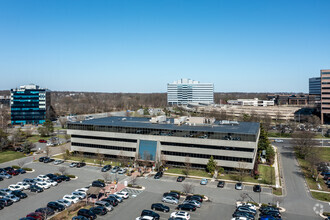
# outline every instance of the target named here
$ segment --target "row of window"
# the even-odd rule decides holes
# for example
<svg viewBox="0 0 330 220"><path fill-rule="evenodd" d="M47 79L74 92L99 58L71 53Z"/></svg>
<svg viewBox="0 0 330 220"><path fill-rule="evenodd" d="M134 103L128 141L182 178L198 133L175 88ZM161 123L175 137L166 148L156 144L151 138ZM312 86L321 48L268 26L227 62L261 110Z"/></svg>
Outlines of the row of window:
<svg viewBox="0 0 330 220"><path fill-rule="evenodd" d="M246 158L227 156L223 156L204 154L187 153L181 152L163 151L162 150L162 154L172 156L186 157L197 158L209 159L212 155L214 159L217 160L231 161L244 162L252 163L253 161L253 159L251 158Z"/></svg>
<svg viewBox="0 0 330 220"><path fill-rule="evenodd" d="M123 151L136 152L136 148L131 148L115 146L103 145L90 144L84 143L80 143L72 142L72 144L70 145L75 146L83 147L96 148L105 149L116 150Z"/></svg>
<svg viewBox="0 0 330 220"><path fill-rule="evenodd" d="M70 137L75 138L82 138L91 139L102 140L113 141L128 142L133 143L137 143L137 140L135 139L129 139L117 138L107 137L93 136L77 135L73 135Z"/></svg>
<svg viewBox="0 0 330 220"><path fill-rule="evenodd" d="M161 142L162 145L176 146L181 147L201 148L208 149L224 150L235 151L250 152L254 152L254 149L248 148L233 147L223 146L204 145L194 144L176 143L172 142Z"/></svg>

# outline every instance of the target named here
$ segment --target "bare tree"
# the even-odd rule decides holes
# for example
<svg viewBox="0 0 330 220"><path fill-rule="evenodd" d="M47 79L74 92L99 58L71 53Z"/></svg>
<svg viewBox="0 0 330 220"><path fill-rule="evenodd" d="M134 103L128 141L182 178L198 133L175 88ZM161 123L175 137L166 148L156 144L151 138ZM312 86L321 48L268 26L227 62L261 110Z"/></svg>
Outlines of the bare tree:
<svg viewBox="0 0 330 220"><path fill-rule="evenodd" d="M270 129L272 119L271 118L267 113L265 113L262 118L262 120L263 128L268 132Z"/></svg>
<svg viewBox="0 0 330 220"><path fill-rule="evenodd" d="M293 136L292 143L294 147L298 157L305 159L311 152L314 148L316 144L316 141L314 140L315 134L311 132L307 131L300 131L302 132L297 132L293 134Z"/></svg>
<svg viewBox="0 0 330 220"><path fill-rule="evenodd" d="M63 166L60 166L58 169L59 172L63 175L65 175L67 170L67 167Z"/></svg>
<svg viewBox="0 0 330 220"><path fill-rule="evenodd" d="M282 115L280 111L277 111L275 117L276 125L279 125L280 123L280 121L282 117Z"/></svg>
<svg viewBox="0 0 330 220"><path fill-rule="evenodd" d="M186 176L188 176L191 168L191 165L189 156L187 155L185 158L185 165L184 163L185 167L182 172L184 172L182 173Z"/></svg>
<svg viewBox="0 0 330 220"><path fill-rule="evenodd" d="M237 168L238 174L238 181L241 182L242 182L246 174L246 164L242 162L239 162L238 165L239 167Z"/></svg>
<svg viewBox="0 0 330 220"><path fill-rule="evenodd" d="M70 140L71 136L67 134L65 134L64 137L67 143L69 140Z"/></svg>
<svg viewBox="0 0 330 220"><path fill-rule="evenodd" d="M65 117L61 117L60 119L59 117L59 121L60 123L62 128L65 128L67 123L67 118Z"/></svg>
<svg viewBox="0 0 330 220"><path fill-rule="evenodd" d="M309 169L310 169L312 176L315 180L318 180L317 163L318 165L321 161L321 153L319 148L315 147L311 148L310 148L309 152L306 156L306 159L307 161L310 165Z"/></svg>
<svg viewBox="0 0 330 220"><path fill-rule="evenodd" d="M98 151L100 150L97 150L97 154L96 155L98 162L101 168L102 164L103 166L105 156L103 155L105 154L102 154Z"/></svg>
<svg viewBox="0 0 330 220"><path fill-rule="evenodd" d="M130 183L133 185L136 185L137 183L137 176L136 175L132 175L130 179Z"/></svg>
<svg viewBox="0 0 330 220"><path fill-rule="evenodd" d="M68 159L69 155L67 155L66 148L63 146L60 147L60 148L63 159L65 161Z"/></svg>
<svg viewBox="0 0 330 220"><path fill-rule="evenodd" d="M194 185L191 183L184 183L182 187L183 187L183 192L187 194L189 193L193 193L194 191Z"/></svg>
<svg viewBox="0 0 330 220"><path fill-rule="evenodd" d="M48 157L50 154L50 147L48 146L46 146L45 151L46 156Z"/></svg>
<svg viewBox="0 0 330 220"><path fill-rule="evenodd" d="M161 154L160 158L162 166L166 166L167 162L166 155L165 154Z"/></svg>
<svg viewBox="0 0 330 220"><path fill-rule="evenodd" d="M105 181L105 183L111 183L112 179L111 175L109 174L111 173L106 172L102 174L103 177Z"/></svg>
<svg viewBox="0 0 330 220"><path fill-rule="evenodd" d="M27 162L27 160L25 159L23 160L19 160L17 163L19 167L23 168L24 166Z"/></svg>

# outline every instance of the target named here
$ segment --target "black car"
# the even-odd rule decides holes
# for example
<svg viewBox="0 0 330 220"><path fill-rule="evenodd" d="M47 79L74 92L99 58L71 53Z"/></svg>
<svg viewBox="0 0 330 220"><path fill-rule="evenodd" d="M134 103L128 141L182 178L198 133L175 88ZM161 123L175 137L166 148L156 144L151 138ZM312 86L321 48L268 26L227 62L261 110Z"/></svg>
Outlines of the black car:
<svg viewBox="0 0 330 220"><path fill-rule="evenodd" d="M84 216L75 216L71 219L74 220L87 220L89 219Z"/></svg>
<svg viewBox="0 0 330 220"><path fill-rule="evenodd" d="M190 195L186 197L186 200L195 200L201 202L203 202L203 197L199 195Z"/></svg>
<svg viewBox="0 0 330 220"><path fill-rule="evenodd" d="M143 210L141 213L141 218L143 216L147 216L154 217L155 220L159 220L160 216L160 215L150 210Z"/></svg>
<svg viewBox="0 0 330 220"><path fill-rule="evenodd" d="M89 209L90 211L97 215L103 215L107 214L107 209L105 207L99 206L95 206L97 207L93 207Z"/></svg>
<svg viewBox="0 0 330 220"><path fill-rule="evenodd" d="M164 205L161 203L155 203L151 205L151 209L154 210L156 210L164 212L169 212L170 210L170 208L169 207Z"/></svg>
<svg viewBox="0 0 330 220"><path fill-rule="evenodd" d="M43 188L40 187L36 185L32 185L30 186L30 190L31 192L35 192L39 193L44 191Z"/></svg>
<svg viewBox="0 0 330 220"><path fill-rule="evenodd" d="M21 199L27 198L27 194L22 192L23 191L18 190L14 190L14 192L13 190L11 194L15 195L15 196L20 198Z"/></svg>
<svg viewBox="0 0 330 220"><path fill-rule="evenodd" d="M34 184L34 180L32 179L26 178L22 180L24 181L23 182L27 183L31 185L32 184Z"/></svg>
<svg viewBox="0 0 330 220"><path fill-rule="evenodd" d="M20 168L21 169L17 169L16 171L21 174L25 174L26 172L24 169Z"/></svg>
<svg viewBox="0 0 330 220"><path fill-rule="evenodd" d="M65 208L65 206L56 202L50 202L47 204L47 208L48 207L56 211L60 211L59 212L64 210Z"/></svg>
<svg viewBox="0 0 330 220"><path fill-rule="evenodd" d="M4 208L4 204L2 203L0 203L0 210Z"/></svg>
<svg viewBox="0 0 330 220"><path fill-rule="evenodd" d="M41 213L48 218L50 216L51 216L55 214L55 212L52 208L47 207L41 208L40 208L34 211L37 212Z"/></svg>
<svg viewBox="0 0 330 220"><path fill-rule="evenodd" d="M182 182L186 179L185 178L184 176L180 176L177 178L177 182Z"/></svg>
<svg viewBox="0 0 330 220"><path fill-rule="evenodd" d="M55 177L50 179L57 182L57 183L61 183L63 180L62 179L58 177Z"/></svg>
<svg viewBox="0 0 330 220"><path fill-rule="evenodd" d="M70 177L64 175L61 175L57 177L63 181L70 181L71 180Z"/></svg>
<svg viewBox="0 0 330 220"><path fill-rule="evenodd" d="M224 181L219 181L217 185L217 187L222 188L224 187L225 183Z"/></svg>
<svg viewBox="0 0 330 220"><path fill-rule="evenodd" d="M177 206L176 209L181 210L191 211L195 211L196 210L196 206L189 204L181 204Z"/></svg>
<svg viewBox="0 0 330 220"><path fill-rule="evenodd" d="M50 157L40 157L39 160L39 162L44 162L45 159Z"/></svg>
<svg viewBox="0 0 330 220"><path fill-rule="evenodd" d="M253 191L256 192L261 192L261 186L259 185L254 185L253 187Z"/></svg>
<svg viewBox="0 0 330 220"><path fill-rule="evenodd" d="M55 161L55 160L48 157L47 157L42 161L45 163L49 163Z"/></svg>
<svg viewBox="0 0 330 220"><path fill-rule="evenodd" d="M163 172L159 171L161 172L157 172L154 177L154 179L159 179L163 176Z"/></svg>
<svg viewBox="0 0 330 220"><path fill-rule="evenodd" d="M0 181L3 181L3 179L4 178L0 177Z"/></svg>
<svg viewBox="0 0 330 220"><path fill-rule="evenodd" d="M77 215L84 216L89 219L95 219L97 218L96 214L95 214L91 211L87 209L80 209L77 214Z"/></svg>
<svg viewBox="0 0 330 220"><path fill-rule="evenodd" d="M111 165L105 165L101 170L101 172L105 172L109 171L112 167Z"/></svg>
<svg viewBox="0 0 330 220"><path fill-rule="evenodd" d="M275 211L279 212L279 209L275 207L271 206L263 206L258 210L262 213L265 213L271 211Z"/></svg>
<svg viewBox="0 0 330 220"><path fill-rule="evenodd" d="M0 198L0 203L4 205L5 207L9 206L13 204L13 201L9 199L3 198L1 200Z"/></svg>
<svg viewBox="0 0 330 220"><path fill-rule="evenodd" d="M85 162L81 162L77 163L77 166L75 167L80 168L87 165L86 164Z"/></svg>
<svg viewBox="0 0 330 220"><path fill-rule="evenodd" d="M179 200L180 198L180 194L176 192L168 192L166 193L165 194L164 192L163 197L170 196L175 198Z"/></svg>
<svg viewBox="0 0 330 220"><path fill-rule="evenodd" d="M24 217L22 218L18 219L20 220L35 220L35 218L29 217Z"/></svg>
<svg viewBox="0 0 330 220"><path fill-rule="evenodd" d="M118 200L113 197L107 197L109 198L105 198L100 201L104 201L109 203L113 206L117 206L118 204Z"/></svg>
<svg viewBox="0 0 330 220"><path fill-rule="evenodd" d="M104 183L100 181L96 180L97 181L93 181L92 184L93 187L105 187L105 183Z"/></svg>
<svg viewBox="0 0 330 220"><path fill-rule="evenodd" d="M45 175L47 176L47 177L51 179L58 177L57 176L57 175L50 173Z"/></svg>

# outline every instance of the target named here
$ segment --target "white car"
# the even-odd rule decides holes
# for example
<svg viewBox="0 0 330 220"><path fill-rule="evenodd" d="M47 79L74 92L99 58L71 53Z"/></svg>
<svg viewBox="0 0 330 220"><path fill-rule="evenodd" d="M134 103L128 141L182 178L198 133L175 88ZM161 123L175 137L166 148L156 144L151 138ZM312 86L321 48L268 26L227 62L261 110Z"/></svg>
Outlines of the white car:
<svg viewBox="0 0 330 220"><path fill-rule="evenodd" d="M65 206L66 207L72 206L70 205L73 204L69 201L64 199L59 199L61 200L54 201Z"/></svg>
<svg viewBox="0 0 330 220"><path fill-rule="evenodd" d="M86 187L78 189L77 189L74 191L86 193L88 190L88 188L84 188Z"/></svg>
<svg viewBox="0 0 330 220"><path fill-rule="evenodd" d="M65 200L67 200L73 203L75 203L79 202L79 200L76 196L72 195L66 195L62 198Z"/></svg>
<svg viewBox="0 0 330 220"><path fill-rule="evenodd" d="M248 220L248 218L244 217L235 217L230 220Z"/></svg>
<svg viewBox="0 0 330 220"><path fill-rule="evenodd" d="M21 191L25 189L21 186L14 184L12 184L8 186L8 189L12 191L16 190L20 190Z"/></svg>
<svg viewBox="0 0 330 220"><path fill-rule="evenodd" d="M44 175L40 175L36 177L44 181L46 180L50 180L48 179L50 178Z"/></svg>
<svg viewBox="0 0 330 220"><path fill-rule="evenodd" d="M62 160L55 160L54 163L54 165L57 165L63 163L65 162Z"/></svg>
<svg viewBox="0 0 330 220"><path fill-rule="evenodd" d="M50 184L52 186L56 186L59 184L55 181L51 180L47 180L43 182Z"/></svg>
<svg viewBox="0 0 330 220"><path fill-rule="evenodd" d="M123 191L114 193L116 195L120 197L125 199L129 198L129 194L126 192Z"/></svg>
<svg viewBox="0 0 330 220"><path fill-rule="evenodd" d="M49 189L50 188L50 184L49 184L45 182L37 182L36 185L44 189Z"/></svg>
<svg viewBox="0 0 330 220"><path fill-rule="evenodd" d="M73 196L80 198L78 199L82 199L86 198L86 193L74 191L73 193L72 191L72 195L75 195Z"/></svg>
<svg viewBox="0 0 330 220"><path fill-rule="evenodd" d="M246 203L245 202L241 203L237 203L236 207L244 206L250 208L248 209L256 210L256 206L250 203Z"/></svg>
<svg viewBox="0 0 330 220"><path fill-rule="evenodd" d="M154 220L154 217L148 216L144 216L140 217L137 217L136 220Z"/></svg>
<svg viewBox="0 0 330 220"><path fill-rule="evenodd" d="M50 142L49 142L45 145L48 146L53 146L54 144Z"/></svg>
<svg viewBox="0 0 330 220"><path fill-rule="evenodd" d="M181 211L176 212L171 213L171 215L169 216L174 218L179 217L183 219L189 220L190 218L190 214L187 212Z"/></svg>
<svg viewBox="0 0 330 220"><path fill-rule="evenodd" d="M30 185L28 183L22 182L18 182L16 185L23 187L24 189L25 190L30 188Z"/></svg>
<svg viewBox="0 0 330 220"><path fill-rule="evenodd" d="M277 143L283 143L283 140L281 139L275 139L274 142Z"/></svg>

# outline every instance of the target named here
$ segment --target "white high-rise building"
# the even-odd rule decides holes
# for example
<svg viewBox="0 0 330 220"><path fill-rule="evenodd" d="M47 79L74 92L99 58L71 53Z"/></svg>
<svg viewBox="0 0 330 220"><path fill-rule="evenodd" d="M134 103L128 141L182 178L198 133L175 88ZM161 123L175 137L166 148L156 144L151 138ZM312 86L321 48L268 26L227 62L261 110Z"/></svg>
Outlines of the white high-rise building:
<svg viewBox="0 0 330 220"><path fill-rule="evenodd" d="M214 84L212 83L201 83L198 81L193 80L189 79L180 79L182 80L175 81L172 83L168 83L167 86L167 100L169 105L185 105L189 103L194 103L213 104L214 102Z"/></svg>

